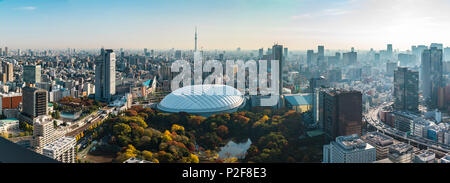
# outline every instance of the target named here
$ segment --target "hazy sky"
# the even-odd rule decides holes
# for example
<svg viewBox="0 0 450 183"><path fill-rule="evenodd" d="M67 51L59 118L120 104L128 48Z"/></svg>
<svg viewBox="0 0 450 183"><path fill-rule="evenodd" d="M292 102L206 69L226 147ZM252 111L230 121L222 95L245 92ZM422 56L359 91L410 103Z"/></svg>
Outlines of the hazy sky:
<svg viewBox="0 0 450 183"><path fill-rule="evenodd" d="M450 44L450 2L446 0L0 0L0 46L8 46L12 49L17 48L98 48L102 46L112 48L190 49L194 48L194 28L198 25L199 35L199 48L208 49L250 49L267 48L275 42L285 45L292 50L316 49L318 44L323 44L328 49L349 49L353 46L357 49L385 49L387 43L392 43L395 49L407 50L414 44L423 44L428 45L432 42L444 43L444 47Z"/></svg>

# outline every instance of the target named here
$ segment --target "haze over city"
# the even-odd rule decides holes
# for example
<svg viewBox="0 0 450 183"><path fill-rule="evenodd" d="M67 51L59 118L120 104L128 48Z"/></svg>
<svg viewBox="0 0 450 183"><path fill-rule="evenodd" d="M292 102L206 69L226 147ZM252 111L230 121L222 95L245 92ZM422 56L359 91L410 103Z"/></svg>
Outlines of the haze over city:
<svg viewBox="0 0 450 183"><path fill-rule="evenodd" d="M199 30L199 49L207 50L240 48L253 50L276 42L289 46L290 50L305 50L320 44L327 45L327 49L349 49L354 46L357 50L384 49L387 42L396 45L396 49L405 50L410 49L410 45L428 44L432 42L450 44L450 38L445 36L450 29L450 13L446 10L450 8L450 2L442 0L421 1L417 0L253 0L220 0L216 1L198 0L187 1L179 0L166 1L142 0L129 1L119 0L41 0L37 1L23 0L0 0L0 15L4 25L0 30L0 46L7 45L12 48L33 49L52 49L81 48L96 49L103 46L110 48L138 48L147 47L155 49L193 49L193 31L197 25Z"/></svg>

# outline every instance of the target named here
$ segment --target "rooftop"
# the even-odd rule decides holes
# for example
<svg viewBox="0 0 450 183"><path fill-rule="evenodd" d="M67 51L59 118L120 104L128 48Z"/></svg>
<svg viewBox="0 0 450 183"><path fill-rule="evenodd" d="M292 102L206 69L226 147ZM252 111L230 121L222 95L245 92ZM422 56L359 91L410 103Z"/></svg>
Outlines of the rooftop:
<svg viewBox="0 0 450 183"><path fill-rule="evenodd" d="M69 145L70 144L75 143L76 139L73 137L62 137L51 143L44 146L44 150L56 151L59 150L65 146Z"/></svg>
<svg viewBox="0 0 450 183"><path fill-rule="evenodd" d="M413 149L413 146L410 145L405 143L399 143L397 144L391 145L389 149L390 154L391 153L395 153L400 155L410 153L412 153Z"/></svg>
<svg viewBox="0 0 450 183"><path fill-rule="evenodd" d="M294 106L307 105L312 105L312 101L313 95L311 94L294 94L290 95L285 95L285 100L289 103Z"/></svg>
<svg viewBox="0 0 450 183"><path fill-rule="evenodd" d="M369 132L362 138L365 139L368 141L374 142L376 145L383 146L388 146L393 144L393 138L390 137L384 134L377 132Z"/></svg>
<svg viewBox="0 0 450 183"><path fill-rule="evenodd" d="M359 150L364 149L373 148L372 146L366 143L357 135L352 135L350 136L341 136L336 138L336 143L346 150L350 151L355 150Z"/></svg>

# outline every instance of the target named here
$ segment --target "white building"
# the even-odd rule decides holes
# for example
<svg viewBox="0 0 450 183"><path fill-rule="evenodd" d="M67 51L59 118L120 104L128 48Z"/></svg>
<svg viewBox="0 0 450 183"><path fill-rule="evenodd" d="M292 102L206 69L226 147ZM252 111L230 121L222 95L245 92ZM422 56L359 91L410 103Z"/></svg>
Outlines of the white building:
<svg viewBox="0 0 450 183"><path fill-rule="evenodd" d="M414 161L412 162L417 163L434 163L435 161L436 156L435 153L427 150L427 151L420 152L414 155Z"/></svg>
<svg viewBox="0 0 450 183"><path fill-rule="evenodd" d="M64 136L66 132L57 130L54 128L54 124L52 118L49 116L40 116L34 119L33 127L34 127L33 131L33 135L31 145L35 150L37 152L42 154L42 148L47 144L51 143Z"/></svg>
<svg viewBox="0 0 450 183"><path fill-rule="evenodd" d="M450 163L450 154L446 154L443 158L440 159L440 163Z"/></svg>
<svg viewBox="0 0 450 183"><path fill-rule="evenodd" d="M434 124L433 122L426 120L422 118L418 118L414 120L414 129L412 133L414 135L421 137L427 138L427 132L429 127Z"/></svg>
<svg viewBox="0 0 450 183"><path fill-rule="evenodd" d="M62 137L51 143L45 145L42 151L43 151L43 155L65 163L75 163L75 155L76 151L75 147L76 143L76 139L72 137Z"/></svg>
<svg viewBox="0 0 450 183"><path fill-rule="evenodd" d="M332 142L328 145L325 145L323 149L323 163L371 163L376 161L376 149L371 145L366 143L357 135L353 135L351 136L341 136L336 138L336 141Z"/></svg>
<svg viewBox="0 0 450 183"><path fill-rule="evenodd" d="M18 130L19 128L19 120L15 119L3 119L5 120L0 120L0 133L8 133L10 131L14 130Z"/></svg>

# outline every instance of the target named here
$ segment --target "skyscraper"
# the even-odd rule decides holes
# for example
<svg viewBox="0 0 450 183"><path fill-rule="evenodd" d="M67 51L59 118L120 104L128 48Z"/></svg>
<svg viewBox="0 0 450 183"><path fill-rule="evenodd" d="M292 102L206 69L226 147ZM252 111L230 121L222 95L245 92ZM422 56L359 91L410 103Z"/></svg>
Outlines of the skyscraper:
<svg viewBox="0 0 450 183"><path fill-rule="evenodd" d="M23 88L23 109L22 113L31 118L33 118L44 115L48 114L47 104L48 106L48 94L46 90L44 90L36 88L28 87L28 86Z"/></svg>
<svg viewBox="0 0 450 183"><path fill-rule="evenodd" d="M95 77L95 96L96 100L105 101L109 101L113 98L111 97L116 94L116 87L115 83L116 77L115 67L116 63L116 57L114 51L110 49L104 50L102 47L100 58L96 60Z"/></svg>
<svg viewBox="0 0 450 183"><path fill-rule="evenodd" d="M438 106L438 93L439 89L443 84L443 71L442 50L435 47L432 47L423 51L422 56L422 80L421 87L423 94L424 98L427 100L430 105L430 107L434 108Z"/></svg>
<svg viewBox="0 0 450 183"><path fill-rule="evenodd" d="M353 48L352 47L352 51L347 53L343 53L343 64L347 65L351 65L357 63L357 52L354 52Z"/></svg>
<svg viewBox="0 0 450 183"><path fill-rule="evenodd" d="M283 71L284 67L283 58L283 46L277 44L272 47L272 59L274 60L278 60L279 62L279 95L282 95L283 83Z"/></svg>
<svg viewBox="0 0 450 183"><path fill-rule="evenodd" d="M393 49L392 44L387 44L387 52L388 56L392 56L393 52Z"/></svg>
<svg viewBox="0 0 450 183"><path fill-rule="evenodd" d="M361 135L362 131L362 93L358 91L331 90L330 90L328 91L322 91L323 101L323 119L323 123L324 131L329 137L334 138L341 136L346 136L350 135L355 134Z"/></svg>
<svg viewBox="0 0 450 183"><path fill-rule="evenodd" d="M23 81L28 84L33 84L40 83L41 77L41 66L39 65L25 65L23 69Z"/></svg>
<svg viewBox="0 0 450 183"><path fill-rule="evenodd" d="M307 63L308 67L309 67L313 66L311 65L313 60L314 55L314 51L312 50L308 50L307 53Z"/></svg>
<svg viewBox="0 0 450 183"><path fill-rule="evenodd" d="M8 47L5 47L5 52L4 56L6 56L7 58L8 54Z"/></svg>
<svg viewBox="0 0 450 183"><path fill-rule="evenodd" d="M264 54L264 48L260 48L259 51L259 53L258 58L261 59L263 58Z"/></svg>
<svg viewBox="0 0 450 183"><path fill-rule="evenodd" d="M14 80L13 65L13 64L8 62L4 62L2 67L3 73L6 77L4 80L4 82L12 82Z"/></svg>
<svg viewBox="0 0 450 183"><path fill-rule="evenodd" d="M394 74L394 96L395 100L394 105L394 109L399 110L406 110L415 112L418 111L419 99L419 92L418 94L419 86L419 73L416 71L411 71L404 67L399 67Z"/></svg>
<svg viewBox="0 0 450 183"><path fill-rule="evenodd" d="M195 29L195 52L197 52L197 26Z"/></svg>

